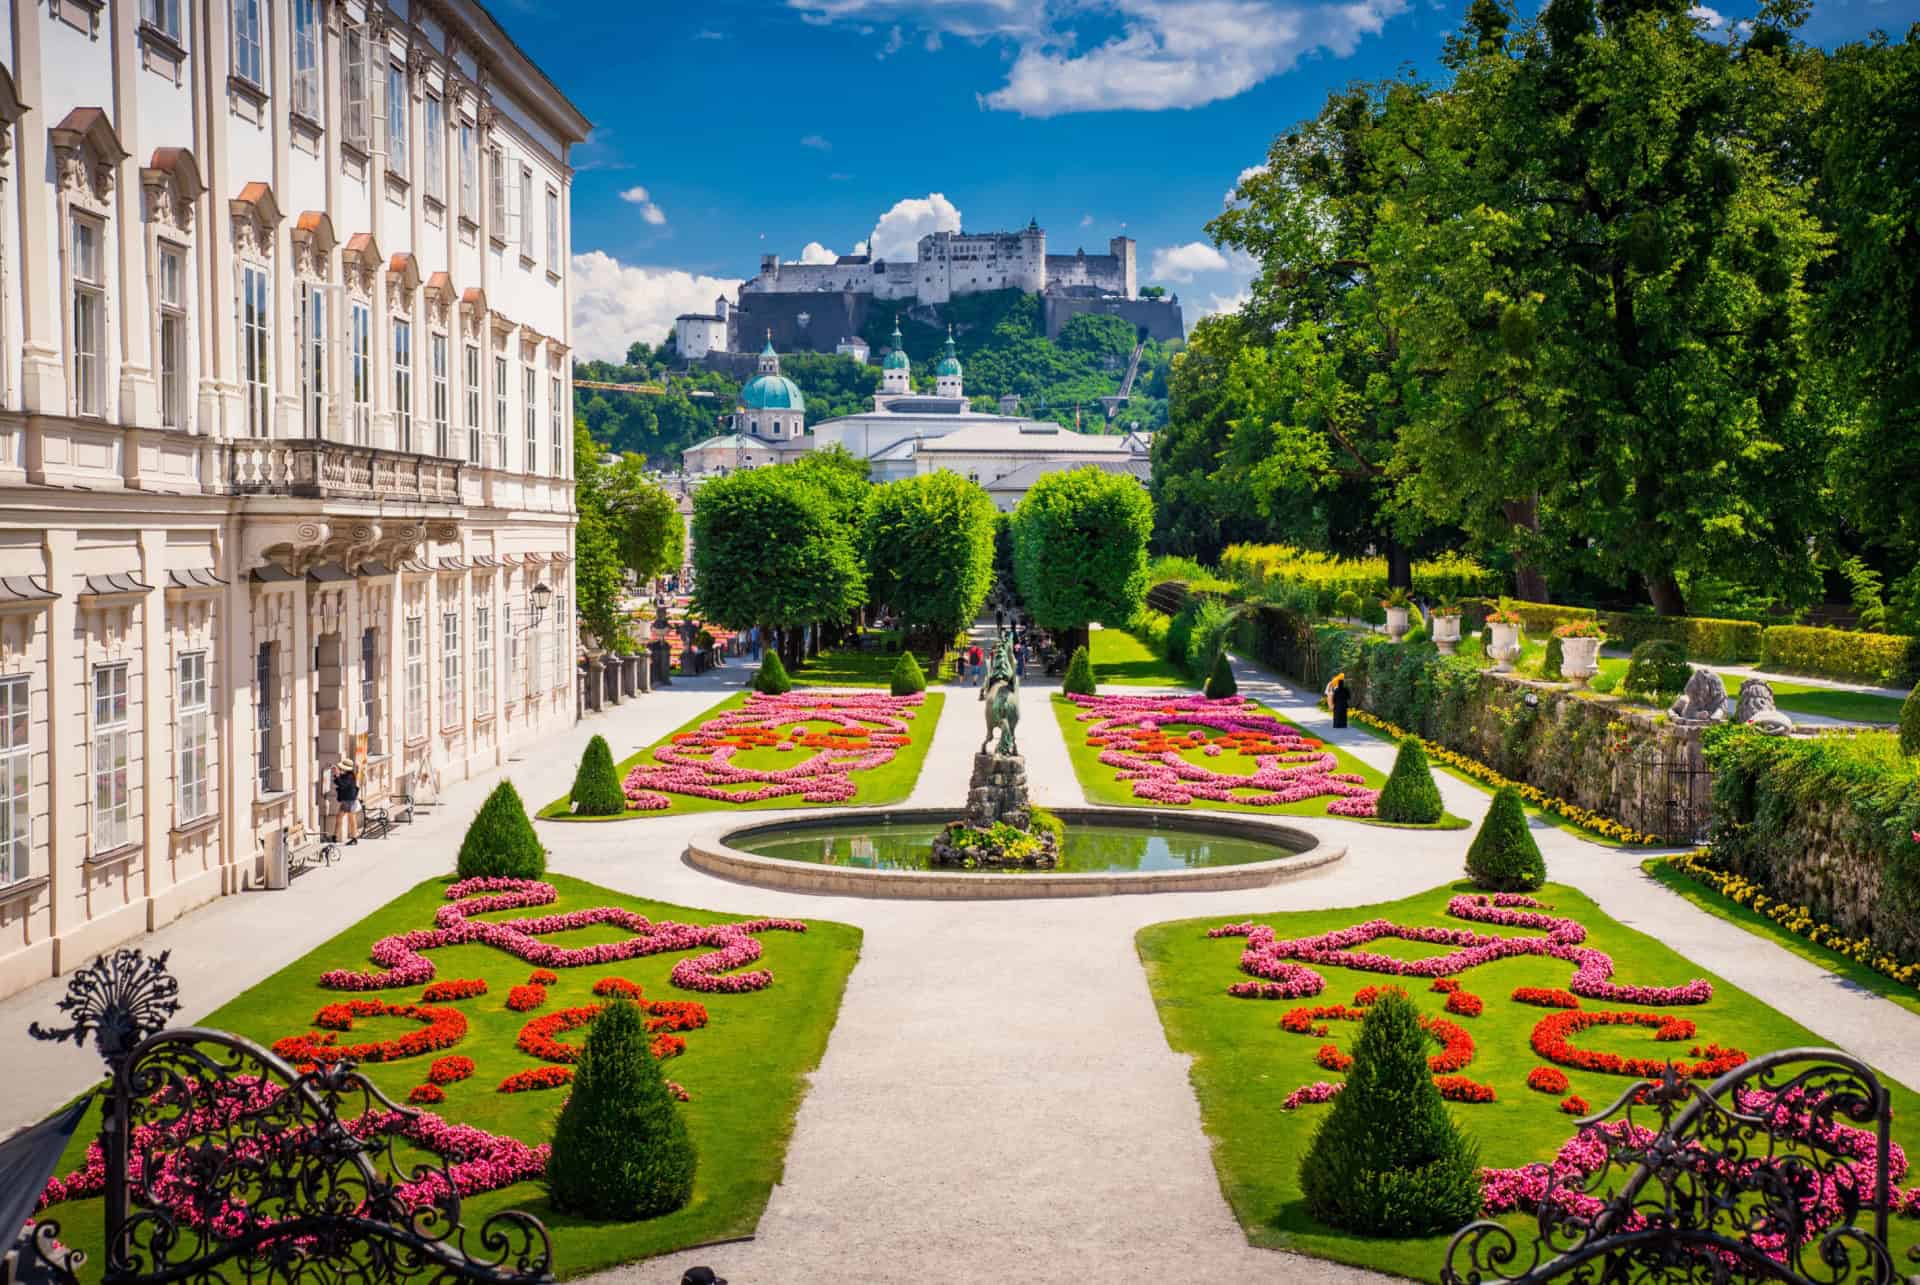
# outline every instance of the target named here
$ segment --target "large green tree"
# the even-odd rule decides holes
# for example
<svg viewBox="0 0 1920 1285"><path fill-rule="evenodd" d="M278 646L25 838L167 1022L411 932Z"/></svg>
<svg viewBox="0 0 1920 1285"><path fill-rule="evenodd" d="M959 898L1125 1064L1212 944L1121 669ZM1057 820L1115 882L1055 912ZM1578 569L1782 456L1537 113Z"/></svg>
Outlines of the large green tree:
<svg viewBox="0 0 1920 1285"><path fill-rule="evenodd" d="M685 524L673 494L648 476L645 457L628 454L605 472L603 486L605 509L624 564L643 582L680 569L685 551Z"/></svg>
<svg viewBox="0 0 1920 1285"><path fill-rule="evenodd" d="M1081 641L1088 623L1121 624L1133 614L1146 591L1147 545L1152 529L1152 503L1133 476L1087 467L1044 475L1026 493L1014 510L1012 522L1016 578L1024 605L1035 624Z"/></svg>
<svg viewBox="0 0 1920 1285"><path fill-rule="evenodd" d="M575 498L577 517L574 576L579 626L599 647L624 652L633 646L622 605L625 592L623 559L618 536L608 510L607 470L601 463L602 452L582 421L575 426Z"/></svg>
<svg viewBox="0 0 1920 1285"><path fill-rule="evenodd" d="M861 522L861 550L869 575L871 601L888 605L920 643L941 650L977 617L993 582L996 510L988 494L976 483L941 469L874 487L866 498Z"/></svg>

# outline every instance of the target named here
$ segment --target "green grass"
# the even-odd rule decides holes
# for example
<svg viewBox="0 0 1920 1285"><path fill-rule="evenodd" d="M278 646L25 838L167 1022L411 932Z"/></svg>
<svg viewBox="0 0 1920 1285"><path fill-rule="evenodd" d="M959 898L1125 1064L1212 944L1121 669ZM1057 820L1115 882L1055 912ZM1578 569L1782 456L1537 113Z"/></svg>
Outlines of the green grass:
<svg viewBox="0 0 1920 1285"><path fill-rule="evenodd" d="M1772 920L1702 884L1672 866L1668 858L1658 857L1645 860L1640 867L1652 878L1700 908L1760 936L1830 972L1850 986L1877 994L1920 1015L1920 993L1870 968L1789 931Z"/></svg>
<svg viewBox="0 0 1920 1285"><path fill-rule="evenodd" d="M1204 800L1185 805L1169 804L1136 798L1131 783L1115 779L1115 769L1099 762L1101 748L1087 743L1089 724L1077 721L1078 707L1062 695L1053 696L1051 703L1078 779L1090 803L1161 810L1174 807L1264 815L1327 816L1328 797L1312 798L1278 806ZM1360 774L1368 788L1379 789L1385 784L1386 775L1330 743L1325 747L1336 756L1339 771ZM1181 750L1183 760L1208 769L1216 762L1247 762L1237 756L1210 760L1200 748ZM1447 814L1433 826L1393 826L1412 829L1462 829L1470 823ZM1285 726L1309 735L1275 711L1261 706ZM1168 732L1192 725L1167 721L1159 725ZM1383 826L1388 823L1341 817L1336 819Z"/></svg>
<svg viewBox="0 0 1920 1285"><path fill-rule="evenodd" d="M1168 661L1157 655L1130 631L1120 628L1103 628L1091 631L1090 656L1099 682L1104 685L1139 686L1162 686L1192 688L1196 686L1189 677Z"/></svg>
<svg viewBox="0 0 1920 1285"><path fill-rule="evenodd" d="M909 713L914 733L911 743L897 752L890 762L874 770L855 773L856 793L850 801L833 804L811 804L796 795L739 803L707 798L672 795L667 809L598 817L577 817L570 813L570 794L551 801L536 814L540 819L576 822L616 822L721 810L785 809L827 806L875 806L902 802L909 796L921 770L944 704L945 693L929 690L922 705ZM672 736L694 731L711 718L746 704L752 693L743 690L714 705L657 742L617 762L615 771L622 777L642 762L654 763L657 750L672 743ZM770 770L792 766L819 751L808 748L787 751L757 748L736 751L731 763L748 770ZM818 721L794 725L807 730L828 731L832 726ZM758 787L751 783L739 787L747 791Z"/></svg>
<svg viewBox="0 0 1920 1285"><path fill-rule="evenodd" d="M1222 915L1153 925L1141 930L1135 941L1171 1048L1193 1057L1191 1075L1224 1194L1253 1244L1302 1252L1418 1279L1436 1281L1448 1238L1362 1239L1314 1223L1304 1211L1296 1169L1328 1107L1280 1108L1289 1091L1316 1080L1340 1078L1313 1063L1322 1039L1286 1033L1277 1024L1293 1003L1235 999L1225 989L1238 979L1242 938L1207 939L1205 930L1235 918ZM1455 1019L1476 1041L1477 1054L1462 1073L1497 1090L1494 1104L1450 1105L1455 1117L1479 1142L1481 1163L1502 1168L1549 1159L1573 1131L1555 1098L1527 1089L1524 1076L1541 1061L1529 1048L1528 1033L1550 1010L1521 1005L1508 998L1516 985L1566 987L1573 965L1535 957L1516 957L1460 973L1461 986L1486 1002L1482 1017ZM1589 929L1587 944L1613 956L1618 981L1668 985L1707 975L1716 988L1709 1003L1671 1010L1698 1022L1700 1038L1754 1053L1825 1042L1757 999L1694 966L1659 941L1619 925L1573 888L1550 884L1538 896ZM1290 938L1353 926L1372 918L1514 935L1518 930L1471 924L1443 915L1449 894L1471 888L1464 882L1384 905L1255 917ZM1596 1028L1580 1035L1579 1046L1641 1056L1690 1047L1655 1044L1645 1028ZM1599 1111L1633 1083L1626 1077L1563 1068L1576 1092ZM1357 987L1394 980L1376 973L1318 967L1328 984L1322 995L1304 1003L1350 1003ZM1891 1084L1896 1112L1895 1138L1911 1151L1920 1138L1913 1126L1920 1097ZM1424 1014L1439 1015L1443 1000L1420 979L1402 979ZM1892 1235L1899 1255L1920 1236L1920 1222L1896 1218ZM1331 1022L1329 1039L1350 1050L1357 1026ZM1518 1235L1531 1235L1531 1215L1507 1219ZM1588 1009L1631 1006L1582 1001Z"/></svg>
<svg viewBox="0 0 1920 1285"><path fill-rule="evenodd" d="M1778 708L1789 714L1804 714L1862 723L1898 724L1902 702L1900 698L1787 682L1772 682ZM1741 680L1737 675L1722 675L1730 694L1737 694Z"/></svg>
<svg viewBox="0 0 1920 1285"><path fill-rule="evenodd" d="M447 1101L431 1109L447 1118L535 1143L547 1141L566 1088L500 1095L496 1085L512 1072L544 1065L514 1047L520 1027L543 1011L598 1002L590 993L595 980L614 975L638 982L649 999L697 1000L709 1009L709 1025L686 1034L687 1051L662 1066L691 1096L682 1109L700 1156L694 1195L687 1207L654 1220L628 1223L591 1223L552 1210L538 1184L529 1181L464 1200L463 1222L475 1231L490 1213L514 1207L537 1215L552 1233L558 1274L571 1277L686 1247L751 1234L782 1171L795 1113L827 1043L863 936L857 927L810 919L806 934L766 933L761 964L775 974L772 989L741 994L701 994L673 989L666 980L676 954L563 970L545 1009L517 1014L504 1008L508 987L526 981L532 966L504 952L477 944L431 951L440 979L485 977L490 993L458 1004L470 1023L468 1036L446 1052L470 1056L478 1066L472 1078L446 1087ZM443 900L444 880L428 880L219 1009L199 1024L236 1032L264 1043L307 1030L318 1007L350 996L321 988L315 979L329 967L367 968L367 949L380 937L429 925ZM500 919L616 904L658 920L716 924L739 918L626 896L574 879L549 875L561 896L553 906L486 916ZM83 1279L98 1279L104 1212L98 1198L49 1207L65 1242L90 1252ZM430 1056L362 1067L370 1079L397 1102L425 1078ZM356 1022L351 1039L396 1035L417 1025L394 1017ZM66 1151L60 1173L77 1168L99 1125L97 1108ZM415 1002L420 992L412 988L353 995ZM565 934L571 944L625 935L603 926L593 933Z"/></svg>
<svg viewBox="0 0 1920 1285"><path fill-rule="evenodd" d="M897 640L898 631L874 630L863 635L874 642L874 650L864 650L850 645L821 652L789 673L795 686L815 686L889 688L898 653L886 651L888 644ZM954 653L950 652L937 663L924 653L918 654L929 685L951 677Z"/></svg>

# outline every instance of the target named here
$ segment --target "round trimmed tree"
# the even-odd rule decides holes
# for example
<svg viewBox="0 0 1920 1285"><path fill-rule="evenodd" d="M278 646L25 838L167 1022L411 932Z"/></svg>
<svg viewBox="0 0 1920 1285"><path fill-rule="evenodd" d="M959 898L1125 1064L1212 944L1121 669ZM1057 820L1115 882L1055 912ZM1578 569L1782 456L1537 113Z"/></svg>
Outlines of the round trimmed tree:
<svg viewBox="0 0 1920 1285"><path fill-rule="evenodd" d="M1237 695L1237 685L1227 653L1223 650L1217 653L1211 670L1203 687L1203 694L1210 699L1219 699Z"/></svg>
<svg viewBox="0 0 1920 1285"><path fill-rule="evenodd" d="M1520 796L1511 785L1498 791L1467 853L1466 870L1477 886L1490 891L1523 892L1535 890L1545 882L1545 867L1541 852L1528 827Z"/></svg>
<svg viewBox="0 0 1920 1285"><path fill-rule="evenodd" d="M1899 724L1899 744L1903 753L1909 755L1920 755L1920 685L1917 685L1905 700L1902 706Z"/></svg>
<svg viewBox="0 0 1920 1285"><path fill-rule="evenodd" d="M1443 814L1442 800L1422 744L1417 737L1409 736L1400 741L1394 767L1376 802L1376 815L1379 820L1403 824L1431 824L1439 821Z"/></svg>
<svg viewBox="0 0 1920 1285"><path fill-rule="evenodd" d="M890 679L891 695L904 696L923 692L926 687L925 675L912 650L903 650L895 664Z"/></svg>
<svg viewBox="0 0 1920 1285"><path fill-rule="evenodd" d="M619 816L626 811L626 801L609 745L602 736L596 734L590 739L579 765L570 795L576 815L593 816Z"/></svg>
<svg viewBox="0 0 1920 1285"><path fill-rule="evenodd" d="M521 799L510 780L503 780L487 798L466 831L458 856L457 871L462 879L477 877L539 878L545 872L545 852L533 829Z"/></svg>
<svg viewBox="0 0 1920 1285"><path fill-rule="evenodd" d="M1369 1007L1361 1024L1346 1081L1301 1160L1299 1178L1308 1213L1322 1223L1361 1235L1421 1236L1456 1229L1476 1217L1481 1203L1476 1147L1456 1126L1433 1080L1427 1059L1429 1039L1411 999L1388 993Z"/></svg>
<svg viewBox="0 0 1920 1285"><path fill-rule="evenodd" d="M594 1018L575 1072L571 1094L556 1121L544 1184L555 1207L573 1215L596 1219L626 1221L655 1217L683 1207L692 1195L697 1155L683 1118L675 1105L658 1062L650 1052L645 1019L633 1003L614 998Z"/></svg>
<svg viewBox="0 0 1920 1285"><path fill-rule="evenodd" d="M768 648L764 653L762 662L751 683L753 690L766 694L784 694L792 689L792 681L777 651Z"/></svg>
<svg viewBox="0 0 1920 1285"><path fill-rule="evenodd" d="M1097 687L1096 677L1087 647L1083 645L1076 648L1071 657L1063 682L1062 691L1068 694L1094 695Z"/></svg>

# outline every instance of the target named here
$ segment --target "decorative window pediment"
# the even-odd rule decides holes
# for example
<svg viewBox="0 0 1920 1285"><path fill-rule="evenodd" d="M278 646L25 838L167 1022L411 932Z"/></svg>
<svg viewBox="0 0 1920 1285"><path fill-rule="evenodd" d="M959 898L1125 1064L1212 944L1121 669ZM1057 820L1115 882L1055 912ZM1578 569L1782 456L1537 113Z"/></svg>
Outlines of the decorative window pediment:
<svg viewBox="0 0 1920 1285"><path fill-rule="evenodd" d="M148 166L141 170L142 187L146 198L146 217L149 221L186 233L192 230L195 201L206 190L192 152L184 148L165 147L156 149Z"/></svg>
<svg viewBox="0 0 1920 1285"><path fill-rule="evenodd" d="M296 275L301 278L323 280L329 275L329 261L337 239L330 217L323 211L309 210L300 215L291 233Z"/></svg>
<svg viewBox="0 0 1920 1285"><path fill-rule="evenodd" d="M128 156L103 109L96 107L80 107L73 110L49 132L61 189L74 199L105 213L112 198L117 167Z"/></svg>
<svg viewBox="0 0 1920 1285"><path fill-rule="evenodd" d="M387 267L389 290L400 292L400 299L396 300L397 307L422 284L416 256L408 252L397 252L390 257Z"/></svg>
<svg viewBox="0 0 1920 1285"><path fill-rule="evenodd" d="M450 274L444 271L432 273L424 285L430 324L437 329L443 329L447 327L451 307L457 295L450 278Z"/></svg>
<svg viewBox="0 0 1920 1285"><path fill-rule="evenodd" d="M343 253L343 265L347 288L352 295L364 298L371 298L376 273L385 265L372 233L364 232L352 235L346 242Z"/></svg>
<svg viewBox="0 0 1920 1285"><path fill-rule="evenodd" d="M235 248L240 257L264 261L272 257L275 230L282 217L270 185L256 180L245 185L239 195L230 202Z"/></svg>
<svg viewBox="0 0 1920 1285"><path fill-rule="evenodd" d="M14 129L20 118L28 109L20 102L12 76L4 66L0 66L0 166L7 162L13 141Z"/></svg>
<svg viewBox="0 0 1920 1285"><path fill-rule="evenodd" d="M477 330L482 322L489 314L486 297L483 289L476 287L470 287L461 296L461 309L463 322L470 332Z"/></svg>

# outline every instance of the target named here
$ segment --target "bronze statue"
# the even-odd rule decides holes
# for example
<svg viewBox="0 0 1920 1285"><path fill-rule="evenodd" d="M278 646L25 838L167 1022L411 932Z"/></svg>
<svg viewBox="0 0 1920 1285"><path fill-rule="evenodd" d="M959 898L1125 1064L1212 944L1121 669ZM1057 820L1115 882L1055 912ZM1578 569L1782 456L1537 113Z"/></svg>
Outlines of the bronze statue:
<svg viewBox="0 0 1920 1285"><path fill-rule="evenodd" d="M993 742L995 731L999 732L999 743L992 748L995 754L1010 756L1016 754L1015 731L1019 717L1018 701L1019 681L1010 640L1003 635L993 643L987 678L981 689L980 699L986 704L986 735L980 752L985 753Z"/></svg>

